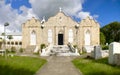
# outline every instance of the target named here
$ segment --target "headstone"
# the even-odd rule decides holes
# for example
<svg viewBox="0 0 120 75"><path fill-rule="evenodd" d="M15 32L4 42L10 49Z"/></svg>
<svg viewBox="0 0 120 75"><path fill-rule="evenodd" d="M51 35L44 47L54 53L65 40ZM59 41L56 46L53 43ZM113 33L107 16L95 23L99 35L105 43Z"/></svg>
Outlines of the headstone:
<svg viewBox="0 0 120 75"><path fill-rule="evenodd" d="M94 57L95 59L99 59L102 58L101 49L101 47L99 46L95 46L94 49Z"/></svg>
<svg viewBox="0 0 120 75"><path fill-rule="evenodd" d="M114 42L110 44L109 47L109 60L108 58L109 64L115 64L114 55L117 54L115 53L120 54L120 43Z"/></svg>
<svg viewBox="0 0 120 75"><path fill-rule="evenodd" d="M120 66L120 54L115 54L114 57L114 62L115 64Z"/></svg>

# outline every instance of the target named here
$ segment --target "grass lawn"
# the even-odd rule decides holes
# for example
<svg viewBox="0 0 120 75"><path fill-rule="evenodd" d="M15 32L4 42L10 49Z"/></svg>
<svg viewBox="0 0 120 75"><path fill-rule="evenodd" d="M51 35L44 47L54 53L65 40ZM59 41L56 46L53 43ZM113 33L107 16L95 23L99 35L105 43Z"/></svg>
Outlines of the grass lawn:
<svg viewBox="0 0 120 75"><path fill-rule="evenodd" d="M120 66L113 66L108 64L108 62L107 58L97 60L89 59L82 59L78 58L76 59L75 59L72 61L75 66L84 74L82 75L120 75Z"/></svg>
<svg viewBox="0 0 120 75"><path fill-rule="evenodd" d="M46 63L46 60L40 59L40 58L26 57L20 57L16 56L12 57L8 57L6 60L5 57L0 56L0 75L34 75L39 68L45 63Z"/></svg>

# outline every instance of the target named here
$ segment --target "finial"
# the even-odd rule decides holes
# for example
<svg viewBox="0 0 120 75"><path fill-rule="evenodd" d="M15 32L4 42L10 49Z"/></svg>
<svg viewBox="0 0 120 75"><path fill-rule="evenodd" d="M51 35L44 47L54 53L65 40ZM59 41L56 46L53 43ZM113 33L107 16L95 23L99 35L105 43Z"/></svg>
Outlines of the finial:
<svg viewBox="0 0 120 75"><path fill-rule="evenodd" d="M44 16L41 22L42 25L45 21L45 16Z"/></svg>
<svg viewBox="0 0 120 75"><path fill-rule="evenodd" d="M59 11L62 12L62 8L60 7L59 6Z"/></svg>
<svg viewBox="0 0 120 75"><path fill-rule="evenodd" d="M43 21L45 21L45 16L43 16Z"/></svg>

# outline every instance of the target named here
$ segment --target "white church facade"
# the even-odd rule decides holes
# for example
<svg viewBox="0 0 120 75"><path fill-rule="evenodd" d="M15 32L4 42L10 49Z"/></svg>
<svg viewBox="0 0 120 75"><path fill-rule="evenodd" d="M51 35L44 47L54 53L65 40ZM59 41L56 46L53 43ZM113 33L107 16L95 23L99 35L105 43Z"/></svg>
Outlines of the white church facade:
<svg viewBox="0 0 120 75"><path fill-rule="evenodd" d="M34 17L28 20L24 23L22 25L22 33L17 34L7 34L9 35L13 35L13 39L9 40L6 36L6 44L7 48L11 47L15 47L20 48L20 47L25 49L28 50L27 53L28 51L29 53L30 48L31 48L39 50L41 44L45 44L48 48L50 45L59 46L68 45L68 43L71 43L71 45L77 45L78 49L81 50L86 46L95 46L100 44L100 27L99 23L89 17L85 17L87 18L81 20L80 23L78 23L72 20L71 17L65 15L64 12L60 11L55 15L56 16L50 17L46 22L44 18L41 22L39 19L34 18ZM31 52L33 52L33 50L30 51Z"/></svg>
<svg viewBox="0 0 120 75"><path fill-rule="evenodd" d="M99 23L89 17L86 18L80 21L82 22L78 23L72 20L71 17L65 15L64 12L60 11L62 12L58 12L55 16L51 17L50 17L46 22L44 18L42 21L41 21L35 18L34 17L22 24L22 48L23 48L27 49L25 48L32 46L40 47L41 44L44 44L48 46L51 44L54 45L68 45L66 44L71 43L73 45L77 45L80 50L85 46L95 46L100 44L100 40L99 36L100 32L100 27Z"/></svg>

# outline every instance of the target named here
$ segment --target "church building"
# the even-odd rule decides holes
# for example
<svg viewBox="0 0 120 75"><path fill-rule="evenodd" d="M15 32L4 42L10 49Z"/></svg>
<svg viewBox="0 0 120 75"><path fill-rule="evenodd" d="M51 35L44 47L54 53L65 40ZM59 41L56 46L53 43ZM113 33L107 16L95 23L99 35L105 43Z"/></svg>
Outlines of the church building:
<svg viewBox="0 0 120 75"><path fill-rule="evenodd" d="M89 17L87 17L84 19L82 19L80 23L75 22L72 18L66 15L65 15L63 11L59 11L55 16L51 17L50 17L46 22L44 17L42 21L41 21L35 18L34 17L22 24L22 48L26 48L32 46L40 47L41 44L44 44L48 46L51 44L56 45L68 45L66 44L71 43L73 45L77 45L78 48L81 49L85 46L95 46L100 44L100 37L99 39L100 31L100 27L99 23Z"/></svg>

